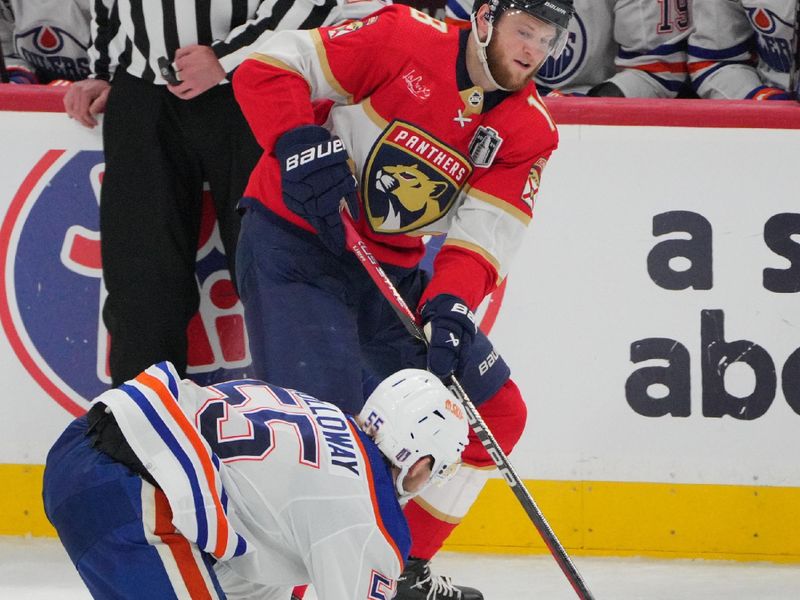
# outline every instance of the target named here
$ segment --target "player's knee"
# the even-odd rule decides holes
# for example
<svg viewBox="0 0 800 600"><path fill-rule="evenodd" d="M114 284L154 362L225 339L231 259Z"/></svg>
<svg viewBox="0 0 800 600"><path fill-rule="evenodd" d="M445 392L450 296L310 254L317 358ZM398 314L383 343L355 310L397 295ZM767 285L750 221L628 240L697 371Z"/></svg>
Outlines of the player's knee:
<svg viewBox="0 0 800 600"><path fill-rule="evenodd" d="M478 411L503 451L508 454L512 451L521 437L525 427L527 416L527 407L518 388L510 378L493 396L479 407ZM471 430L468 446L462 456L465 463L480 467L494 465L494 461Z"/></svg>

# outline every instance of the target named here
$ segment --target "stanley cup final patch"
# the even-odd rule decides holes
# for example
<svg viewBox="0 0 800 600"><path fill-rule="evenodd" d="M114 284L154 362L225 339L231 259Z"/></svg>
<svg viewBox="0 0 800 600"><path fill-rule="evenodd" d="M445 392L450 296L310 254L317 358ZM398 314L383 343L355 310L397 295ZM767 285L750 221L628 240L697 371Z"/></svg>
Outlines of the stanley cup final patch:
<svg viewBox="0 0 800 600"><path fill-rule="evenodd" d="M473 169L468 159L419 128L400 121L393 121L375 143L366 161L362 181L364 185L362 192L369 224L374 233L399 234L417 230L439 219L449 211Z"/></svg>
<svg viewBox="0 0 800 600"><path fill-rule="evenodd" d="M469 152L472 162L475 166L484 168L491 166L503 140L496 130L490 127L479 126L475 132L469 146Z"/></svg>

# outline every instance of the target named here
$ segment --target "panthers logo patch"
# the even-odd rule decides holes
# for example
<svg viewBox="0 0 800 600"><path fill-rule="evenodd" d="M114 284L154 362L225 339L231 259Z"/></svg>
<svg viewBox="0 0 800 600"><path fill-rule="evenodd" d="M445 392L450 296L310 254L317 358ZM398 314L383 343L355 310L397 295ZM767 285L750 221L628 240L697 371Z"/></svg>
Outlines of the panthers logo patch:
<svg viewBox="0 0 800 600"><path fill-rule="evenodd" d="M398 121L393 121L374 145L366 162L362 182L364 182L363 197L369 225L374 232L389 234L405 233L419 229L439 219L449 211L472 170L472 166L466 158L417 127Z"/></svg>

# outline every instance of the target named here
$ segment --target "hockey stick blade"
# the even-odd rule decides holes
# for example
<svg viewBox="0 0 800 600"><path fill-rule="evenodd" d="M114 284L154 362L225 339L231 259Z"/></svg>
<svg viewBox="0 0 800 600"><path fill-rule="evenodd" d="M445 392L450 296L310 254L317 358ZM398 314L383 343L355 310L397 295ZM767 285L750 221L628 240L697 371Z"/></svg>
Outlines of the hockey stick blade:
<svg viewBox="0 0 800 600"><path fill-rule="evenodd" d="M452 375L447 382L464 407L470 426L496 465L534 525L554 558L579 598L583 600L594 600L594 597L527 489L509 461L507 456L500 446L456 377ZM415 316L370 251L367 245L356 230L351 216L343 199L340 211L345 233L346 244L359 260L411 335L421 340L427 344L427 340Z"/></svg>

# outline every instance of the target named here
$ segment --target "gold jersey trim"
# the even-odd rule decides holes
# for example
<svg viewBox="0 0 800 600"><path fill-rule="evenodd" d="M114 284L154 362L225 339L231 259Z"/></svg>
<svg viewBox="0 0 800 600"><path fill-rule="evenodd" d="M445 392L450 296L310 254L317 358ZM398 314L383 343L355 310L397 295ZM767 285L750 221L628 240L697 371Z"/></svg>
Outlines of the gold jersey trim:
<svg viewBox="0 0 800 600"><path fill-rule="evenodd" d="M453 246L465 249L481 256L492 265L497 273L497 286L501 283L504 277L500 275L500 262L484 248L472 242L452 238L449 235L442 246Z"/></svg>
<svg viewBox="0 0 800 600"><path fill-rule="evenodd" d="M463 193L473 198L491 205L501 210L522 223L526 227L530 222L532 217L523 211L512 205L506 201L467 185L464 189Z"/></svg>
<svg viewBox="0 0 800 600"><path fill-rule="evenodd" d="M247 58L255 60L295 74L301 77L305 80L305 77L296 69L281 60L268 55L256 52L249 55Z"/></svg>
<svg viewBox="0 0 800 600"><path fill-rule="evenodd" d="M333 90L343 98L347 104L353 104L353 97L338 81L334 75L329 64L323 41L319 31L315 29L309 32L313 43L317 53L320 68L327 82Z"/></svg>

